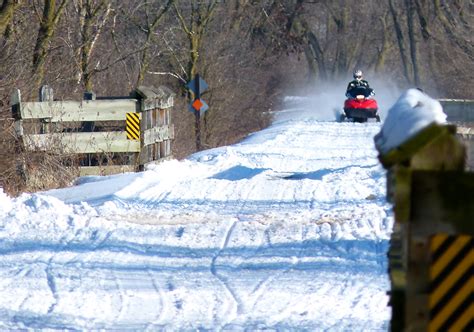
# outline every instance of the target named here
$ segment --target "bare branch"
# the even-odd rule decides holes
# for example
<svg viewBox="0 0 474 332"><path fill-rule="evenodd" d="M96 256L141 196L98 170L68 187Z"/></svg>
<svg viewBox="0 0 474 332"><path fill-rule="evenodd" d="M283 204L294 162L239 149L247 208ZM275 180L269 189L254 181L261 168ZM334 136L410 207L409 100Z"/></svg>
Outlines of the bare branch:
<svg viewBox="0 0 474 332"><path fill-rule="evenodd" d="M168 75L176 78L183 83L186 84L187 82L184 78L175 73L169 72L157 72L149 71L146 73L154 75Z"/></svg>

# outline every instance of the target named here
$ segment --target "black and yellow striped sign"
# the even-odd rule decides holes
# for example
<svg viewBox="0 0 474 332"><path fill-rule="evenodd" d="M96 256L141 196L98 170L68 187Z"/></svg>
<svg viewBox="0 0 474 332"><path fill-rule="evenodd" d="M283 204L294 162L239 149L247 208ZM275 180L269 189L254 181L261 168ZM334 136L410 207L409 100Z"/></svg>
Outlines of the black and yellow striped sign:
<svg viewBox="0 0 474 332"><path fill-rule="evenodd" d="M127 113L126 116L126 129L127 139L132 140L139 140L140 138L140 114L138 113Z"/></svg>
<svg viewBox="0 0 474 332"><path fill-rule="evenodd" d="M430 288L429 301L430 319L428 327L428 331L474 331L474 260L473 237L465 235L455 235L437 234L432 237L430 243L431 260L430 273Z"/></svg>

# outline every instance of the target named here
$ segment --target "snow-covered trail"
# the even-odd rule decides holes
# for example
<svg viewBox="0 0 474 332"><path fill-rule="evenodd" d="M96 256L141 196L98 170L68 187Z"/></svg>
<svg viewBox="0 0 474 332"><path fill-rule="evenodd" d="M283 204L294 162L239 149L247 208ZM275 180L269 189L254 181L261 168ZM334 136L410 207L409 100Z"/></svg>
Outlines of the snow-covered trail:
<svg viewBox="0 0 474 332"><path fill-rule="evenodd" d="M138 174L83 178L79 186L11 199L0 193L0 328L138 329L143 330L170 329L250 330L271 328L280 329L343 330L359 331L387 330L389 317L386 254L391 226L389 208L385 202L385 174L377 159L372 137L380 130L380 124L333 123L307 119L280 121L236 145L200 152L183 161L169 161Z"/></svg>
<svg viewBox="0 0 474 332"><path fill-rule="evenodd" d="M250 247L202 249L188 249L159 246L146 246L116 250L107 245L93 252L78 248L44 248L28 249L28 258L21 252L10 252L8 261L3 261L1 266L2 292L2 328L76 328L153 329L164 326L172 329L307 328L364 330L385 329L387 322L385 266L383 259L387 244L383 241L340 241L336 244L330 240L305 240L298 243Z"/></svg>

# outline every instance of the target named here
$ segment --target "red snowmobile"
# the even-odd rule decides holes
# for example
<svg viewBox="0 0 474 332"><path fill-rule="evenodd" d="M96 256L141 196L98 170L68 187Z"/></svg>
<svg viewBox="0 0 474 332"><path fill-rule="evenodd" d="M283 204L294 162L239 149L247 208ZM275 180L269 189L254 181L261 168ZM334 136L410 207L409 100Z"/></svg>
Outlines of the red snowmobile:
<svg viewBox="0 0 474 332"><path fill-rule="evenodd" d="M380 122L380 117L377 112L378 110L378 105L376 100L371 97L372 89L364 87L358 87L349 91L349 98L345 100L344 105L344 113L340 115L340 121L351 120L354 122L366 122L370 118L374 118L376 122Z"/></svg>

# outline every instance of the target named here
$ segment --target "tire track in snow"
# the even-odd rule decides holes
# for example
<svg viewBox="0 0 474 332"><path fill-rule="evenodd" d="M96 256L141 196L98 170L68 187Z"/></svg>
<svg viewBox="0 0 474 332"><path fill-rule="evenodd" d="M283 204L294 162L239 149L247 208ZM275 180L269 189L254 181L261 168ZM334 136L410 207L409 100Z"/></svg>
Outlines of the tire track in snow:
<svg viewBox="0 0 474 332"><path fill-rule="evenodd" d="M241 311L242 306L242 302L239 297L235 291L231 286L227 278L218 274L216 267L216 262L222 252L228 245L231 236L233 231L236 226L238 221L234 220L227 230L223 242L211 260L210 271L214 277L218 279L225 288L230 295L232 300L235 304L235 308L233 311L232 316L230 313L225 315L228 321L232 321L232 317L236 317ZM217 316L217 310L213 316L213 320L216 324L221 320ZM225 325L224 323L221 323L221 327Z"/></svg>
<svg viewBox="0 0 474 332"><path fill-rule="evenodd" d="M60 300L60 297L57 290L56 278L53 273L53 261L56 256L71 246L71 245L78 236L79 230L74 233L70 239L67 235L62 236L58 243L63 243L63 244L58 251L54 252L48 261L45 270L44 268L45 275L46 273L47 284L52 294L54 301L49 307L47 311L48 314L54 313L53 312Z"/></svg>
<svg viewBox="0 0 474 332"><path fill-rule="evenodd" d="M73 236L69 239L67 235L62 237L59 242L65 243L50 257L44 270L48 287L52 295L54 302L48 307L47 314L52 314L60 301L61 300L55 275L53 271L54 267L54 261L55 257L59 255L66 250L74 246L74 242L79 236L82 228L75 232ZM93 240L96 249L104 247L107 240L111 236L112 232L107 232L102 240L97 236L97 232L93 232L90 239ZM77 255L66 262L62 263L62 265L67 265L76 260L79 255ZM26 297L22 304L23 305L28 299ZM96 241L98 238L100 241ZM89 223L85 226L87 227Z"/></svg>
<svg viewBox="0 0 474 332"><path fill-rule="evenodd" d="M59 296L57 292L56 281L55 283L55 278L52 272L52 268L51 264L52 264L53 257L52 256L48 262L48 265L45 270L47 281L48 286L51 292L54 299L54 301L49 307L47 311L48 314L51 314L53 312L59 301Z"/></svg>
<svg viewBox="0 0 474 332"><path fill-rule="evenodd" d="M112 271L113 278L116 286L117 292L118 290L119 300L120 300L118 312L114 320L115 322L120 321L121 318L123 314L125 305L125 299L124 301L125 296L124 295L124 291L120 283L120 281L116 274Z"/></svg>
<svg viewBox="0 0 474 332"><path fill-rule="evenodd" d="M243 314L245 310L245 306L243 301L232 286L228 278L218 274L216 267L216 263L221 254L228 246L233 232L238 222L246 219L246 215L241 215L237 214L237 220L234 220L227 230L222 244L219 249L213 257L211 263L210 271L224 286L227 291L232 297L232 299L236 305L232 319L228 313L222 316L227 318L227 322L217 317L217 311L214 313L213 320L216 326L219 321L221 329L231 323L238 315ZM249 198L257 186L257 184L252 184L251 188L247 188L246 196L241 198L239 206L236 210L241 211L246 211L249 205Z"/></svg>
<svg viewBox="0 0 474 332"><path fill-rule="evenodd" d="M256 296L254 300L252 305L251 312L255 311L257 305L266 293L266 291L273 281L284 274L288 273L292 268L298 264L302 254L308 246L308 241L304 239L305 233L302 229L301 240L302 246L297 254L289 265L275 274L271 274L266 278L262 279L256 286L253 290L251 294ZM268 247L273 247L269 231L271 227L270 225L264 232Z"/></svg>
<svg viewBox="0 0 474 332"><path fill-rule="evenodd" d="M20 280L29 275L33 269L29 267L30 268L23 268L21 269L13 276L12 281L21 279ZM23 311L25 305L30 298L30 295L28 295L24 297L22 301L18 307L19 308L18 311ZM11 283L8 283L10 284L6 286L9 287Z"/></svg>
<svg viewBox="0 0 474 332"><path fill-rule="evenodd" d="M148 323L145 329L146 331L150 330L151 331L155 329L159 326L159 322L163 317L165 310L165 298L162 290L157 281L150 270L148 268L147 273L148 277L149 276L153 288L158 295L160 300L159 303L160 308L159 308L158 312L152 322Z"/></svg>

